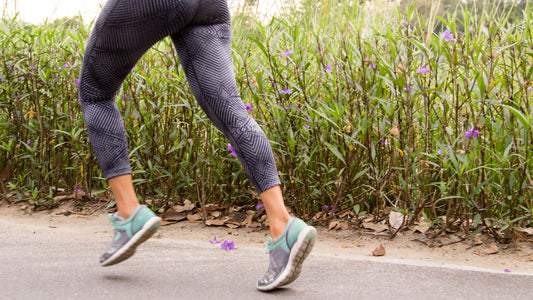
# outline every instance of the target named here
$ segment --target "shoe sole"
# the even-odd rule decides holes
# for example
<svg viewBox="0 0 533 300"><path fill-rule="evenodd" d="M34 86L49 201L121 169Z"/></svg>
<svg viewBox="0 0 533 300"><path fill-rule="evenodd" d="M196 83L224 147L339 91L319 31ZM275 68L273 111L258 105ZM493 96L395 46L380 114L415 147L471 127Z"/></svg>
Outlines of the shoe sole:
<svg viewBox="0 0 533 300"><path fill-rule="evenodd" d="M302 266L304 261L308 256L310 254L316 239L316 229L311 226L307 226L300 233L290 253L287 265L283 272L271 284L264 286L257 286L257 289L264 291L268 291L290 284L298 278L302 270Z"/></svg>
<svg viewBox="0 0 533 300"><path fill-rule="evenodd" d="M121 248L105 261L101 263L101 266L110 266L121 262L131 257L135 252L137 247L141 244L147 240L158 230L162 223L161 217L153 217L146 221L141 229L137 233L133 235L131 239Z"/></svg>

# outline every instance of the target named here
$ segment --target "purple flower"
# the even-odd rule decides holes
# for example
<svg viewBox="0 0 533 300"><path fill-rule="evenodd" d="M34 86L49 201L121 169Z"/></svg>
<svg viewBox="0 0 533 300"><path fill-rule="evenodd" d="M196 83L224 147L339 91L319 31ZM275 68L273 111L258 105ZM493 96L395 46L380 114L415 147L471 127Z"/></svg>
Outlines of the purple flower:
<svg viewBox="0 0 533 300"><path fill-rule="evenodd" d="M509 273L512 271L509 269L504 269L504 272Z"/></svg>
<svg viewBox="0 0 533 300"><path fill-rule="evenodd" d="M337 212L337 208L336 210L333 205L329 206L328 205L324 205L324 209L326 212L329 211L333 212Z"/></svg>
<svg viewBox="0 0 533 300"><path fill-rule="evenodd" d="M58 71L62 71L62 68L60 67L58 67Z"/></svg>
<svg viewBox="0 0 533 300"><path fill-rule="evenodd" d="M531 93L533 89L532 87L530 87L527 89L527 93Z"/></svg>
<svg viewBox="0 0 533 300"><path fill-rule="evenodd" d="M216 238L216 234L213 239L208 241L213 244L221 243L221 241L218 241Z"/></svg>
<svg viewBox="0 0 533 300"><path fill-rule="evenodd" d="M224 240L224 241L221 245L221 249L224 250L230 250L235 249L234 242L232 241L230 242L226 240Z"/></svg>
<svg viewBox="0 0 533 300"><path fill-rule="evenodd" d="M296 110L299 104L297 101L292 108L294 110ZM294 104L291 104L287 107L285 107L286 112L287 111L291 109L291 106Z"/></svg>
<svg viewBox="0 0 533 300"><path fill-rule="evenodd" d="M404 88L405 93L406 92L410 92L412 90L412 86L408 86Z"/></svg>
<svg viewBox="0 0 533 300"><path fill-rule="evenodd" d="M428 69L427 69L425 65L423 65L422 68L417 69L416 72L418 74L424 74L432 72Z"/></svg>
<svg viewBox="0 0 533 300"><path fill-rule="evenodd" d="M256 210L258 210L264 207L264 203L263 205L261 201L258 201L258 203L255 207Z"/></svg>
<svg viewBox="0 0 533 300"><path fill-rule="evenodd" d="M24 77L18 77L19 80L24 80L26 78Z"/></svg>
<svg viewBox="0 0 533 300"><path fill-rule="evenodd" d="M236 156L236 153L233 148L231 144L228 144L228 150L232 151L231 152L231 156Z"/></svg>
<svg viewBox="0 0 533 300"><path fill-rule="evenodd" d="M15 67L11 66L9 67L10 71L13 71L15 69L13 68Z"/></svg>
<svg viewBox="0 0 533 300"><path fill-rule="evenodd" d="M405 17L400 23L401 26L404 26L409 25L409 22L407 17Z"/></svg>
<svg viewBox="0 0 533 300"><path fill-rule="evenodd" d="M80 82L80 80L78 77L75 81L75 86L78 87Z"/></svg>
<svg viewBox="0 0 533 300"><path fill-rule="evenodd" d="M83 190L82 189L79 185L76 189L79 191Z"/></svg>
<svg viewBox="0 0 533 300"><path fill-rule="evenodd" d="M326 71L327 73L331 73L333 71L333 67L329 64L327 64L326 67Z"/></svg>
<svg viewBox="0 0 533 300"><path fill-rule="evenodd" d="M287 51L285 53L281 54L282 56L287 57L295 53L293 52L295 51L290 50L287 46Z"/></svg>
<svg viewBox="0 0 533 300"><path fill-rule="evenodd" d="M451 32L447 30L446 30L442 33L442 37L448 42L456 41L456 40Z"/></svg>
<svg viewBox="0 0 533 300"><path fill-rule="evenodd" d="M65 69L69 68L69 66L66 62L63 66L63 69Z"/></svg>
<svg viewBox="0 0 533 300"><path fill-rule="evenodd" d="M312 126L306 125L305 124L304 128L310 130L314 129Z"/></svg>
<svg viewBox="0 0 533 300"><path fill-rule="evenodd" d="M481 134L481 132L476 130L474 130L474 126L472 124L472 128L465 133L465 138L476 138L477 136Z"/></svg>
<svg viewBox="0 0 533 300"><path fill-rule="evenodd" d="M442 154L442 150L439 148L437 151L437 152L439 155Z"/></svg>
<svg viewBox="0 0 533 300"><path fill-rule="evenodd" d="M381 143L381 145L389 145L390 143L389 144L388 140L382 140Z"/></svg>
<svg viewBox="0 0 533 300"><path fill-rule="evenodd" d="M29 146L32 147L34 145L32 141L30 140L29 140L25 143Z"/></svg>
<svg viewBox="0 0 533 300"><path fill-rule="evenodd" d="M252 112L253 111L253 107L249 104L245 104L245 107L247 111Z"/></svg>
<svg viewBox="0 0 533 300"><path fill-rule="evenodd" d="M287 88L289 87L286 87L285 90L282 90L278 93L281 94L291 94L292 92L293 91Z"/></svg>
<svg viewBox="0 0 533 300"><path fill-rule="evenodd" d="M122 98L124 100L128 99L128 97L125 93L124 95L123 93Z"/></svg>
<svg viewBox="0 0 533 300"><path fill-rule="evenodd" d="M375 59L374 56L373 58L369 60L370 59L365 59L365 65L367 65L371 68L374 69L376 68L376 64L374 63Z"/></svg>

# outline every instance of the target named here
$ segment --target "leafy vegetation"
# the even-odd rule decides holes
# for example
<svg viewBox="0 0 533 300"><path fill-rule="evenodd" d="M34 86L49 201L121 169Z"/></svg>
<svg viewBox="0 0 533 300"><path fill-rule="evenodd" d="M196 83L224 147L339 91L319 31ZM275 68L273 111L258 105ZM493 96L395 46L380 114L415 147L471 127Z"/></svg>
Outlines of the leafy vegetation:
<svg viewBox="0 0 533 300"><path fill-rule="evenodd" d="M377 217L384 216L392 209L405 215L404 225L410 225L422 216L442 231L453 226L468 232L486 230L502 241L511 239L514 231L530 226L533 208L532 153L533 16L529 7L522 9L510 6L472 14L468 5L461 5L444 15L424 16L417 6L367 10L347 0L308 2L303 8L263 23L247 15L237 15L234 20L233 53L237 80L244 102L252 107L250 112L271 139L288 205L297 216L310 217L323 210L339 213L350 211L359 216L371 213ZM32 26L5 19L0 26L0 192L13 193L35 205L54 205L54 196L59 188L74 191L80 189L89 194L105 192L107 187L91 151L77 98L76 82L89 29L77 22ZM229 205L236 203L256 203L251 186L237 159L231 156L227 141L211 124L194 100L169 39L164 39L141 59L116 97L126 126L137 193L144 199L196 199L202 203L213 202Z"/></svg>

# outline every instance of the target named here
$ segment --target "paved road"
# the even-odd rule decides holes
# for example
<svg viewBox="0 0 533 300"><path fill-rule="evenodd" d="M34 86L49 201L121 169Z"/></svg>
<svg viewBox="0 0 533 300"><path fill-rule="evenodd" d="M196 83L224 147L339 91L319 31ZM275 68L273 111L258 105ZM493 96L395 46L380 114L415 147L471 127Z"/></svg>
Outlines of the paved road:
<svg viewBox="0 0 533 300"><path fill-rule="evenodd" d="M379 262L362 259L336 257L314 254L305 263L303 272L298 281L282 289L269 293L262 293L255 289L256 279L265 271L268 257L261 248L244 248L228 251L224 251L206 244L168 239L151 239L140 247L137 254L129 260L115 266L103 268L98 265L99 254L109 241L109 234L80 234L71 230L59 228L37 227L11 223L0 220L0 299L270 299L279 298L304 299L533 299L533 275L510 274Z"/></svg>

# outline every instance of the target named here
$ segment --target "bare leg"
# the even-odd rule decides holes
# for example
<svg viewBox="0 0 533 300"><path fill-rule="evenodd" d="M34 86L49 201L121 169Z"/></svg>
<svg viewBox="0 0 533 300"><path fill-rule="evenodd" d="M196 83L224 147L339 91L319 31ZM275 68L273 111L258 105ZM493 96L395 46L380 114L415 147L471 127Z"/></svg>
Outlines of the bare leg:
<svg viewBox="0 0 533 300"><path fill-rule="evenodd" d="M126 221L139 205L139 202L133 187L132 178L131 174L126 174L109 179L108 181L111 186L111 189L114 196L119 214L119 216Z"/></svg>
<svg viewBox="0 0 533 300"><path fill-rule="evenodd" d="M259 195L265 207L266 212L268 217L270 228L271 238L275 240L282 235L284 231L290 216L285 206L280 186L278 185L266 190Z"/></svg>

